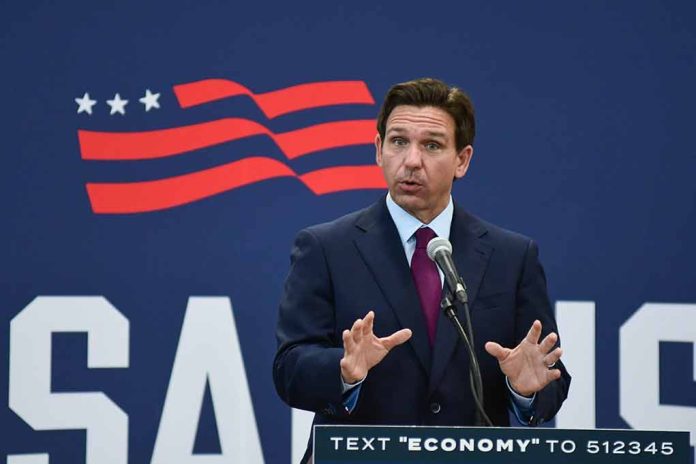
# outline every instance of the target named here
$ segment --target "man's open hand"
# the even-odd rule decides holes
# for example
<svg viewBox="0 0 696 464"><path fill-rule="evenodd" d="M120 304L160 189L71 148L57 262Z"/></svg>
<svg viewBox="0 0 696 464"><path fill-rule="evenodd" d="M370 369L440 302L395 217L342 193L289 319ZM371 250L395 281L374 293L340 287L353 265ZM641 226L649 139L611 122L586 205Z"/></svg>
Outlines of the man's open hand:
<svg viewBox="0 0 696 464"><path fill-rule="evenodd" d="M553 349L559 337L554 333L550 333L539 343L542 327L540 322L535 320L526 337L513 349L503 347L497 343L488 341L485 345L486 351L497 359L503 373L507 376L511 386L517 393L528 397L542 389L551 382L561 377L561 371L552 368L562 355L561 347Z"/></svg>
<svg viewBox="0 0 696 464"><path fill-rule="evenodd" d="M344 330L342 335L344 348L344 355L340 362L342 379L347 383L351 384L364 379L368 371L382 360L392 348L405 342L413 335L410 329L402 329L386 337L380 338L376 337L373 331L374 312L370 311L363 319L357 319L350 330Z"/></svg>

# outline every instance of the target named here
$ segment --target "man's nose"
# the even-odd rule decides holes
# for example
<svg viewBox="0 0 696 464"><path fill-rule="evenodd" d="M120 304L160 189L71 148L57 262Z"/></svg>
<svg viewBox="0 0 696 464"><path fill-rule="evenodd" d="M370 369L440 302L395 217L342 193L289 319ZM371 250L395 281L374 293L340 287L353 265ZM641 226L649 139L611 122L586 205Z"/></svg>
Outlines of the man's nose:
<svg viewBox="0 0 696 464"><path fill-rule="evenodd" d="M408 148L404 162L404 165L410 169L420 168L422 164L422 154L419 146L415 144L411 144Z"/></svg>

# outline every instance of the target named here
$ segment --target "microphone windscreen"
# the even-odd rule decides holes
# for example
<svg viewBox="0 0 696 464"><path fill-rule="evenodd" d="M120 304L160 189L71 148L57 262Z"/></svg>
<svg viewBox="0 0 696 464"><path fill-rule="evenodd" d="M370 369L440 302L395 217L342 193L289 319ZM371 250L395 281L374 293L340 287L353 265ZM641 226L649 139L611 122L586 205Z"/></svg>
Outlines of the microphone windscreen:
<svg viewBox="0 0 696 464"><path fill-rule="evenodd" d="M452 246L450 242L446 238L440 237L435 237L430 240L427 246L427 254L431 260L435 261L435 256L441 251L445 251L451 255L452 251Z"/></svg>

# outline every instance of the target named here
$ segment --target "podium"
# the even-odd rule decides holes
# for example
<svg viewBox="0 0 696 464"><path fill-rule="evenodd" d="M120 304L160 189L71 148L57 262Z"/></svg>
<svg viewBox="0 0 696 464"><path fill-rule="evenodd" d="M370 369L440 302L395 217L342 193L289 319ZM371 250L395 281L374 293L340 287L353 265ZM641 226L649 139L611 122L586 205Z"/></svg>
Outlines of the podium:
<svg viewBox="0 0 696 464"><path fill-rule="evenodd" d="M382 426L317 425L314 429L314 464L345 464L349 463L392 464L470 463L483 464L538 464L542 463L565 464L691 464L693 458L688 432L646 431L608 429L578 430L541 428Z"/></svg>

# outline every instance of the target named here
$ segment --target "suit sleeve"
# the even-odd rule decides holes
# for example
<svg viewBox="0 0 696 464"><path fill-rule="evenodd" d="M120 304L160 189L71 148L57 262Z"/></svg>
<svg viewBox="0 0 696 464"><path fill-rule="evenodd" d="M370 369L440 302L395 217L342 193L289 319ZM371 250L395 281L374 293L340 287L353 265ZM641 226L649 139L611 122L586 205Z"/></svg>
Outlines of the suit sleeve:
<svg viewBox="0 0 696 464"><path fill-rule="evenodd" d="M292 250L290 270L286 280L280 304L276 335L278 346L273 368L274 383L279 396L292 407L318 412L328 415L345 415L345 409L342 405L342 383L340 375L340 360L343 355L342 341L336 333L336 326L331 277L325 255L319 239L311 231L303 230L297 236Z"/></svg>
<svg viewBox="0 0 696 464"><path fill-rule="evenodd" d="M542 324L542 332L541 339L552 332L559 333L548 296L545 274L538 257L538 247L533 241L529 241L527 246L522 273L518 282L517 297L517 318L516 322L517 342L521 341L527 333L535 319L539 319ZM559 361L556 366L561 372L561 377L537 393L534 409L534 414L528 424L534 426L539 425L553 418L560 408L562 403L566 399L571 378L562 362ZM556 346L560 345L560 338Z"/></svg>

